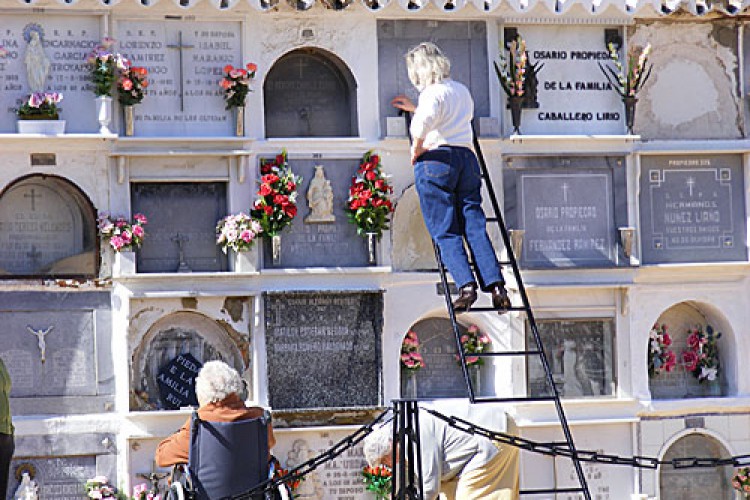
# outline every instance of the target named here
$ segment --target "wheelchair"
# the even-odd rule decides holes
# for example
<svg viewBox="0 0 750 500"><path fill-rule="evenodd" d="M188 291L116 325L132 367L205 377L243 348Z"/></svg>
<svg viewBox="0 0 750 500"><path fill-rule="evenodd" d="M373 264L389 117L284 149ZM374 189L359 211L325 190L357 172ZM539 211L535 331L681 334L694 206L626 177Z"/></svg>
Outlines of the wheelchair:
<svg viewBox="0 0 750 500"><path fill-rule="evenodd" d="M273 476L274 466L269 466L268 429L271 415L267 413L257 419L228 422L209 422L199 418L197 412L193 412L191 423L191 439L188 464L176 464L173 469L171 483L164 500L223 500L246 492ZM279 489L254 495L251 500L289 500L291 496L283 484Z"/></svg>

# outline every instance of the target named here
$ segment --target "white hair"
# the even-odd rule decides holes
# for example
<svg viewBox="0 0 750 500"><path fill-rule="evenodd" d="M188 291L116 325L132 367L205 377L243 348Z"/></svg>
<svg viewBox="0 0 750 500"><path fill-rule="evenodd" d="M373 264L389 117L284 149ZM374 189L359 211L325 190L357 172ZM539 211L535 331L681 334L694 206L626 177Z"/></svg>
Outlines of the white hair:
<svg viewBox="0 0 750 500"><path fill-rule="evenodd" d="M381 463L383 458L391 455L393 448L393 434L392 421L375 429L363 439L363 450L364 456L369 465L373 467Z"/></svg>
<svg viewBox="0 0 750 500"><path fill-rule="evenodd" d="M437 45L429 42L424 42L409 50L405 56L408 76L413 85L421 92L423 89L432 84L439 83L446 79L450 78L450 61L443 53Z"/></svg>
<svg viewBox="0 0 750 500"><path fill-rule="evenodd" d="M238 372L223 361L216 360L205 363L199 372L195 382L196 394L200 407L210 403L220 401L235 393L239 396L243 395L244 388L242 380Z"/></svg>

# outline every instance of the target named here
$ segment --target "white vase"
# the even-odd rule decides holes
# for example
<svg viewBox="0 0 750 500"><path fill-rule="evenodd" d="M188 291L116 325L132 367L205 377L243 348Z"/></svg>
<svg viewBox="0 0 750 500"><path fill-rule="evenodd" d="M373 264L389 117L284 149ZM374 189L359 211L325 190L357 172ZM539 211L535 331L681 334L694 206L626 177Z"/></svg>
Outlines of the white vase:
<svg viewBox="0 0 750 500"><path fill-rule="evenodd" d="M276 234L271 237L272 255L272 264L275 266L279 266L281 263L281 235Z"/></svg>
<svg viewBox="0 0 750 500"><path fill-rule="evenodd" d="M121 251L119 252L115 252L115 259L112 271L113 277L118 277L136 274L136 255L134 251Z"/></svg>
<svg viewBox="0 0 750 500"><path fill-rule="evenodd" d="M108 96L100 96L96 98L96 107L97 119L100 125L99 134L111 134L109 127L112 116L112 98Z"/></svg>
<svg viewBox="0 0 750 500"><path fill-rule="evenodd" d="M473 389L474 396L479 396L481 393L481 379L480 366L475 364L467 367L469 374L470 379Z"/></svg>
<svg viewBox="0 0 750 500"><path fill-rule="evenodd" d="M65 120L17 120L17 126L18 132L22 134L58 135L64 134L65 128Z"/></svg>
<svg viewBox="0 0 750 500"><path fill-rule="evenodd" d="M417 384L416 371L406 369L402 369L401 374L401 397L405 399L417 399Z"/></svg>
<svg viewBox="0 0 750 500"><path fill-rule="evenodd" d="M257 256L258 254L255 246L249 250L237 252L232 251L234 263L233 271L241 273L257 272Z"/></svg>
<svg viewBox="0 0 750 500"><path fill-rule="evenodd" d="M373 266L377 264L377 233L371 232L366 233L368 253L368 265Z"/></svg>

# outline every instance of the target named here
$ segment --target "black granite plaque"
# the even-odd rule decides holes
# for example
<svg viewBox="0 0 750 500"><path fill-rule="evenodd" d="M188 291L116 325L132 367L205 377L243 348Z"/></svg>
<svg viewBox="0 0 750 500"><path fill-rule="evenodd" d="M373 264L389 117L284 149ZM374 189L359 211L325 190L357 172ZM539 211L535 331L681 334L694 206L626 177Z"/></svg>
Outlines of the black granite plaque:
<svg viewBox="0 0 750 500"><path fill-rule="evenodd" d="M381 403L381 338L383 318L383 298L381 292L344 292L338 293L291 292L264 294L269 388L269 405L275 409L288 409L375 406Z"/></svg>
<svg viewBox="0 0 750 500"><path fill-rule="evenodd" d="M195 380L202 365L198 360L189 353L183 353L174 358L162 368L157 376L157 382L159 389L161 401L165 408L170 409L178 409L185 406L197 406L198 403L195 391Z"/></svg>
<svg viewBox="0 0 750 500"><path fill-rule="evenodd" d="M407 94L415 103L419 93L410 82L407 75L404 56L410 48L428 40L436 43L451 60L451 77L469 87L474 101L475 116L490 116L488 58L486 32L486 23L473 21L382 20L377 22L378 50L379 100L382 132L386 130L386 116L396 117L398 112L390 103L392 98L400 94Z"/></svg>
<svg viewBox="0 0 750 500"><path fill-rule="evenodd" d="M264 238L264 267L270 268L321 267L346 267L367 266L367 240L357 234L355 225L349 222L345 210L351 178L359 167L359 159L318 161L310 159L296 159L289 162L294 173L303 176L303 182L298 188L299 192L297 200L298 212L291 226L282 232L281 261L274 267L271 257L271 244L269 238ZM315 223L306 221L311 211L307 199L307 193L314 174L316 165L324 165L325 176L330 182L333 193L333 208L334 222Z"/></svg>
<svg viewBox="0 0 750 500"><path fill-rule="evenodd" d="M9 500L13 498L12 494L20 483L16 481L13 473L20 464L30 464L35 469L35 475L33 479L39 487L38 496L41 499L70 500L84 500L88 498L83 486L87 479L93 478L97 475L96 456L92 455L83 455L79 456L67 456L51 458L20 458L13 461L11 465L11 476L9 481L8 496ZM4 494L1 498L5 499Z"/></svg>
<svg viewBox="0 0 750 500"><path fill-rule="evenodd" d="M342 62L335 58L332 54L313 49L301 49L290 53L279 59L269 71L264 84L266 137L319 137L352 136L357 135L357 107L356 84L350 72Z"/></svg>
<svg viewBox="0 0 750 500"><path fill-rule="evenodd" d="M663 156L643 156L641 160L640 208L642 239L642 255L644 263L684 262L742 261L747 260L744 181L741 155L699 155Z"/></svg>
<svg viewBox="0 0 750 500"><path fill-rule="evenodd" d="M226 183L138 183L131 186L132 213L143 213L149 220L143 244L137 254L137 271L146 273L155 272L189 272L193 271L214 272L227 270L227 257L216 244L215 229L217 221L226 216Z"/></svg>
<svg viewBox="0 0 750 500"><path fill-rule="evenodd" d="M536 320L537 326L555 384L561 396L569 398L578 397L614 395L614 367L613 363L614 325L611 319L575 320ZM533 396L551 395L542 365L537 357L527 365L529 394ZM527 342L529 349L536 349L536 345L527 322Z"/></svg>
<svg viewBox="0 0 750 500"><path fill-rule="evenodd" d="M467 397L467 388L462 369L456 360L457 346L451 323L446 319L436 318L421 321L413 326L412 330L417 334L420 342L420 351L425 362L425 366L416 372L417 386L417 398L462 398ZM458 325L462 334L466 331L465 327Z"/></svg>

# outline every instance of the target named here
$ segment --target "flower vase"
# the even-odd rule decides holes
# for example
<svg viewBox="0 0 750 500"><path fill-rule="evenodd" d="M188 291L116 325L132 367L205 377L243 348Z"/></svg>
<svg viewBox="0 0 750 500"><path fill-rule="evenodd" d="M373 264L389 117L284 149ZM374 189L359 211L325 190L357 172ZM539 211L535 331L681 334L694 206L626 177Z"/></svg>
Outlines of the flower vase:
<svg viewBox="0 0 750 500"><path fill-rule="evenodd" d="M369 232L366 234L367 238L368 260L368 265L374 266L377 262L376 247L377 249L377 233Z"/></svg>
<svg viewBox="0 0 750 500"><path fill-rule="evenodd" d="M124 250L120 251L115 251L115 258L113 268L113 277L119 277L136 274L136 255L134 251L129 251Z"/></svg>
<svg viewBox="0 0 750 500"><path fill-rule="evenodd" d="M17 122L17 128L19 133L24 134L59 135L64 134L65 128L65 120L61 120L53 119L49 120L37 119L19 119Z"/></svg>
<svg viewBox="0 0 750 500"><path fill-rule="evenodd" d="M245 111L245 106L236 106L236 110L235 121L236 119L235 128L235 134L237 137L241 137L245 135L244 133Z"/></svg>
<svg viewBox="0 0 750 500"><path fill-rule="evenodd" d="M125 136L134 136L134 105L127 105L123 107L125 128L124 133L125 131Z"/></svg>
<svg viewBox="0 0 750 500"><path fill-rule="evenodd" d="M281 263L281 235L276 234L271 237L272 257L272 264L275 266L279 266Z"/></svg>
<svg viewBox="0 0 750 500"><path fill-rule="evenodd" d="M96 107L97 119L100 125L99 134L111 134L109 127L112 116L112 98L108 96L100 96L96 98Z"/></svg>
<svg viewBox="0 0 750 500"><path fill-rule="evenodd" d="M718 378L712 381L707 381L703 383L704 395L707 397L722 397L721 385Z"/></svg>
<svg viewBox="0 0 750 500"><path fill-rule="evenodd" d="M628 134L633 135L633 131L635 115L637 99L636 97L629 96L622 99L625 107L625 117L627 130Z"/></svg>
<svg viewBox="0 0 750 500"><path fill-rule="evenodd" d="M473 388L474 397L480 395L481 391L481 385L480 366L476 364L467 366L469 374L470 381Z"/></svg>
<svg viewBox="0 0 750 500"><path fill-rule="evenodd" d="M417 385L416 370L405 369L401 371L401 397L405 399L417 399Z"/></svg>
<svg viewBox="0 0 750 500"><path fill-rule="evenodd" d="M233 270L235 272L242 273L255 272L257 271L256 264L257 252L256 254L255 246L249 250L241 251L232 251L234 263Z"/></svg>
<svg viewBox="0 0 750 500"><path fill-rule="evenodd" d="M522 107L525 97L523 96L510 96L508 104L511 112L511 117L513 129L513 134L521 134L520 130L522 111Z"/></svg>

